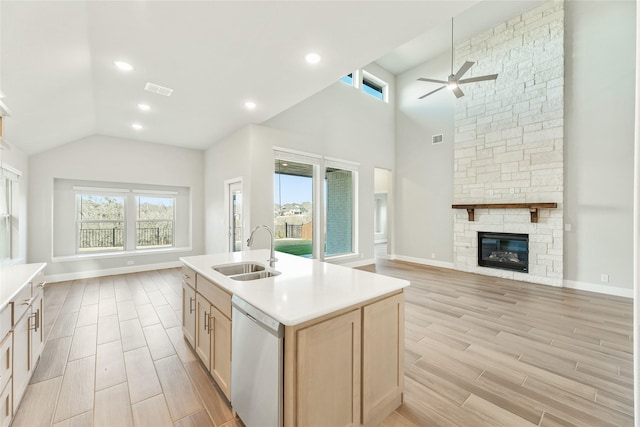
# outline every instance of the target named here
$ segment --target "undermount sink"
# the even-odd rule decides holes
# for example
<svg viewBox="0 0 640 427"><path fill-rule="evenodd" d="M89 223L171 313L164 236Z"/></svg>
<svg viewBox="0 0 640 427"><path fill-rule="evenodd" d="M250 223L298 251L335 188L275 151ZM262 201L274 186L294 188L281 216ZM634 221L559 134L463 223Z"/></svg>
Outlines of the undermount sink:
<svg viewBox="0 0 640 427"><path fill-rule="evenodd" d="M241 281L247 281L266 278L276 276L280 274L280 272L274 271L260 271L256 272L241 274L234 276L229 277L234 280Z"/></svg>
<svg viewBox="0 0 640 427"><path fill-rule="evenodd" d="M281 273L275 270L268 269L263 265L253 262L239 262L235 263L213 266L212 269L228 277L233 280L240 281L247 281L267 278L279 275Z"/></svg>
<svg viewBox="0 0 640 427"><path fill-rule="evenodd" d="M228 276L232 276L242 274L264 271L266 266L251 262L239 262L235 263L222 265L211 267L216 271L224 275Z"/></svg>

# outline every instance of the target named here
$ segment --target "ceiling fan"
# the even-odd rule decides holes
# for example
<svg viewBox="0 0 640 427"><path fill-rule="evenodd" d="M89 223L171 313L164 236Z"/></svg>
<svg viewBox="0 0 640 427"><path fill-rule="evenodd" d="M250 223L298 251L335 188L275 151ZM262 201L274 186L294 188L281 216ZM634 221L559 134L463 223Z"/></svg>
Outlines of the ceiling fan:
<svg viewBox="0 0 640 427"><path fill-rule="evenodd" d="M475 77L464 79L460 78L470 69L474 62L470 61L466 61L454 75L453 72L453 57L454 53L453 34L453 17L451 23L451 72L446 81L442 80L426 78L418 78L417 81L423 81L443 84L443 86L421 96L417 99L422 99L445 88L445 87L451 90L457 98L464 96L464 94L459 85L469 83L490 80L495 80L498 76L498 74L494 74Z"/></svg>

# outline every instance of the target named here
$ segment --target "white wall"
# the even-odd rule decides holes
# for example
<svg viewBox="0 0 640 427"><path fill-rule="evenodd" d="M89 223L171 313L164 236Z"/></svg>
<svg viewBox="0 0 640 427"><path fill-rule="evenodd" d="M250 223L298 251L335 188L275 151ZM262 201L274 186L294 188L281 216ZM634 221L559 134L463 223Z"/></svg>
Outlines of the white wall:
<svg viewBox="0 0 640 427"><path fill-rule="evenodd" d="M141 270L148 266L175 262L182 256L202 254L204 241L203 212L204 155L202 151L102 136L92 136L29 157L30 180L29 185L29 239L28 262L49 262L45 272L47 276L59 279ZM68 260L52 262L53 208L53 178L77 180L147 184L186 187L191 189L191 251L160 253L148 255L129 255L92 258L88 260ZM127 267L127 260L134 260L134 266Z"/></svg>
<svg viewBox="0 0 640 427"><path fill-rule="evenodd" d="M633 164L635 61L635 2L568 1L565 5L566 38L565 95L565 224L571 224L571 231L565 233L565 279L581 283L589 283L620 288L632 290ZM600 274L609 274L609 283L601 283Z"/></svg>
<svg viewBox="0 0 640 427"><path fill-rule="evenodd" d="M451 207L453 200L454 117L456 97L445 89L419 101L419 97L437 88L436 84L415 81L420 77L442 79L450 74L450 53L446 53L397 76L398 104L396 124L396 155L395 204L395 245L392 255L413 259L453 263L453 214ZM437 134L443 134L443 144L432 145L431 137Z"/></svg>
<svg viewBox="0 0 640 427"><path fill-rule="evenodd" d="M206 153L205 168L206 186L206 252L227 251L227 232L224 228L224 180L243 177L244 225L245 240L252 228L261 224L271 225L273 221L273 148L277 146L330 157L359 162L359 216L358 245L362 259L373 259L374 167L393 168L394 117L395 95L392 90L389 95L390 103L385 103L339 81L324 90L269 120L261 126L249 126L215 144ZM393 85L395 77L374 64L365 69ZM255 247L266 247L267 241L261 237L256 242Z"/></svg>
<svg viewBox="0 0 640 427"><path fill-rule="evenodd" d="M565 150L564 220L573 227L564 237L564 276L566 285L626 295L632 287L632 247L633 161L635 42L635 1L566 1L565 6ZM437 78L449 74L449 58L446 54L397 76L398 104L396 152L396 255L430 263L432 253L436 253L436 260L451 261L453 233L451 208L453 185L453 146L447 138L453 131L455 98L444 91L435 94L418 106L416 98L429 90L414 80L420 76ZM431 147L430 136L439 131L445 131L445 144ZM609 274L610 283L600 283L600 273Z"/></svg>
<svg viewBox="0 0 640 427"><path fill-rule="evenodd" d="M379 167L394 170L395 112L395 76L372 63L364 69L390 83L389 103L385 103L365 94L356 88L337 82L322 91L280 114L265 122L264 126L299 135L305 137L280 141L273 140L274 144L298 150L346 160L359 162L358 246L363 259L372 259L374 255L374 223L374 168ZM268 207L272 210L272 199Z"/></svg>

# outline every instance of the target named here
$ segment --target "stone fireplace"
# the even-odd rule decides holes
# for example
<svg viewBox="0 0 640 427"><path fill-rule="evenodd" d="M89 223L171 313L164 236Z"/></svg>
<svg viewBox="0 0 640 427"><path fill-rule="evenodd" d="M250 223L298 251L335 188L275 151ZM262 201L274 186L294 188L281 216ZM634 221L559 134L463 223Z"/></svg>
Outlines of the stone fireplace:
<svg viewBox="0 0 640 427"><path fill-rule="evenodd" d="M560 1L550 1L472 38L456 46L455 61L461 63L467 60L477 62L471 69L472 76L498 73L497 81L476 83L465 86L465 96L457 101L455 114L454 183L454 204L476 204L487 208L476 208L472 215L462 209L454 209L454 267L461 270L545 284L561 286L563 275L563 203L564 57L564 4ZM478 232L493 233L524 234L528 236L527 271L490 268L478 263L478 257L483 251ZM500 204L553 204L554 208L539 209L535 216L526 208L503 208Z"/></svg>

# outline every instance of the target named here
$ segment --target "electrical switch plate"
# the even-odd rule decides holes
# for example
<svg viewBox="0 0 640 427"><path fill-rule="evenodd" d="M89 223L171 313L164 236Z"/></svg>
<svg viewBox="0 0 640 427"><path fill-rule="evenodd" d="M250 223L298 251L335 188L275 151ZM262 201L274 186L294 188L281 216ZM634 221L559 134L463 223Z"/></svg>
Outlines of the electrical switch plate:
<svg viewBox="0 0 640 427"><path fill-rule="evenodd" d="M607 274L601 274L601 282L606 283L610 282L609 281L609 275Z"/></svg>
<svg viewBox="0 0 640 427"><path fill-rule="evenodd" d="M565 231L567 231L567 232L572 230L572 228L571 224L565 224L564 227Z"/></svg>

